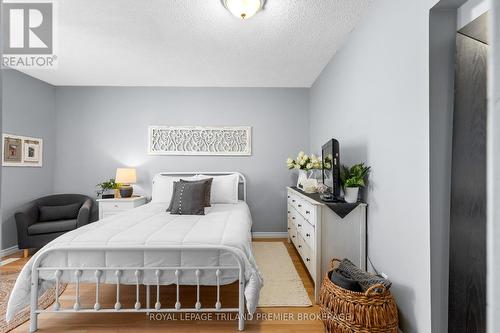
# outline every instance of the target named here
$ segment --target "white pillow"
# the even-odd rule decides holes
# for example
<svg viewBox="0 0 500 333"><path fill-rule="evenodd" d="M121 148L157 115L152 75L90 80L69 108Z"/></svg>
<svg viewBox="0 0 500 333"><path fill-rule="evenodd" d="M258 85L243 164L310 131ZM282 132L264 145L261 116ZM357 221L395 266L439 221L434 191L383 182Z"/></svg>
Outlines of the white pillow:
<svg viewBox="0 0 500 333"><path fill-rule="evenodd" d="M186 180L193 180L197 179L196 176L187 177L167 176L161 175L157 175L153 178L152 195L152 202L161 202L170 203L173 192L173 183L181 179Z"/></svg>
<svg viewBox="0 0 500 333"><path fill-rule="evenodd" d="M238 194L239 174L231 174L229 175L220 176L214 175L196 175L197 179L202 179L213 178L211 189L211 204L231 204L238 203Z"/></svg>

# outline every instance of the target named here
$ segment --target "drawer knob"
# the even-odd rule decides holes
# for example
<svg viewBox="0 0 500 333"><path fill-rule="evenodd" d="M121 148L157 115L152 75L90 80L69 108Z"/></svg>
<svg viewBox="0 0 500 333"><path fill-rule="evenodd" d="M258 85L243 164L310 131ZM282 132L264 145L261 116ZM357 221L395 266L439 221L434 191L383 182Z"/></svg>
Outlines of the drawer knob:
<svg viewBox="0 0 500 333"><path fill-rule="evenodd" d="M310 258L306 258L306 261L309 262L310 260Z"/></svg>
<svg viewBox="0 0 500 333"><path fill-rule="evenodd" d="M288 230L290 230L290 227L288 227Z"/></svg>
<svg viewBox="0 0 500 333"><path fill-rule="evenodd" d="M298 204L299 209L301 207L303 206L300 204Z"/></svg>
<svg viewBox="0 0 500 333"><path fill-rule="evenodd" d="M298 245L299 248L302 248L302 245Z"/></svg>
<svg viewBox="0 0 500 333"><path fill-rule="evenodd" d="M293 220L295 220L295 217L292 217Z"/></svg>
<svg viewBox="0 0 500 333"><path fill-rule="evenodd" d="M301 227L303 225L299 224L298 223L298 227Z"/></svg>
<svg viewBox="0 0 500 333"><path fill-rule="evenodd" d="M306 214L310 214L310 211L306 211Z"/></svg>
<svg viewBox="0 0 500 333"><path fill-rule="evenodd" d="M287 213L290 213L290 211L287 211Z"/></svg>
<svg viewBox="0 0 500 333"><path fill-rule="evenodd" d="M292 238L295 238L295 235L293 235Z"/></svg>
<svg viewBox="0 0 500 333"><path fill-rule="evenodd" d="M310 234L308 233L305 234L307 235L305 236L310 237Z"/></svg>
<svg viewBox="0 0 500 333"><path fill-rule="evenodd" d="M295 202L295 200L292 200L292 202Z"/></svg>
<svg viewBox="0 0 500 333"><path fill-rule="evenodd" d="M287 196L287 198L290 198L290 196Z"/></svg>

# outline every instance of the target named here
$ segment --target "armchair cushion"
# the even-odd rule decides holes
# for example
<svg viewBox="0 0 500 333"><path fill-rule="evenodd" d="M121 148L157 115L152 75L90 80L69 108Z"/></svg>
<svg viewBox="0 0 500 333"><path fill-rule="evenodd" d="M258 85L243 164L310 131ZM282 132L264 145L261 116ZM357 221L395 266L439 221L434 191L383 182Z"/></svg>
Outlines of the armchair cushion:
<svg viewBox="0 0 500 333"><path fill-rule="evenodd" d="M78 228L85 225L89 223L91 219L91 212L93 203L91 199L87 199L83 204L79 210L77 217L77 228Z"/></svg>
<svg viewBox="0 0 500 333"><path fill-rule="evenodd" d="M64 220L45 222L32 224L32 225L28 227L28 235L35 235L51 233L55 233L68 231L76 229L77 223L77 219L71 219L69 220Z"/></svg>
<svg viewBox="0 0 500 333"><path fill-rule="evenodd" d="M78 215L80 209L82 205L81 203L74 203L74 204L54 206L39 206L39 222L54 221L61 220L76 219Z"/></svg>

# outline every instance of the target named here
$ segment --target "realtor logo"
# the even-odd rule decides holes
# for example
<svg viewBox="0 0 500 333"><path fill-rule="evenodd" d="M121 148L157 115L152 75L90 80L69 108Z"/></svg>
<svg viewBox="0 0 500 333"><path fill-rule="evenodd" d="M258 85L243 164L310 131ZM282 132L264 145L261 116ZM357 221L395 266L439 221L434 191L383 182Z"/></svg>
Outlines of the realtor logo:
<svg viewBox="0 0 500 333"><path fill-rule="evenodd" d="M3 50L4 54L52 54L53 23L53 3L4 3L3 14L3 29L5 33L4 48Z"/></svg>
<svg viewBox="0 0 500 333"><path fill-rule="evenodd" d="M57 56L53 55L54 49L54 11L52 2L25 2L18 1L14 2L4 2L2 10L3 46L3 55L2 64L4 67L43 68L54 68L54 62Z"/></svg>

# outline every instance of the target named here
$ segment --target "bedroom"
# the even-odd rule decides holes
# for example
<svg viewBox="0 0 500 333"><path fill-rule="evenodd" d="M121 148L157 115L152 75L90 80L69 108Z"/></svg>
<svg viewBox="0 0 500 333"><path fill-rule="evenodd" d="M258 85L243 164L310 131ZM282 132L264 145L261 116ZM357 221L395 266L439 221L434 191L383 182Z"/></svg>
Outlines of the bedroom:
<svg viewBox="0 0 500 333"><path fill-rule="evenodd" d="M29 277L16 279L20 270L50 239L26 232L21 241L42 240L45 244L21 245L16 214L34 200L57 194L77 194L92 201L86 225L62 234L59 245L81 232L81 242L67 242L69 256L78 246L97 246L103 255L113 255L104 238L115 239L117 246L147 246L126 255L118 254L112 265L144 265L136 258L143 251L176 251L165 247L167 243L189 252L188 245L202 244L204 254L190 258L194 269L181 282L180 303L193 311L176 312L176 275L160 274L161 294L157 302L156 272L134 269L122 272L121 302L116 299L117 276L109 272L99 275L100 294L96 302L96 272L112 268L84 256L76 258L75 266L101 265L92 272L82 271L81 306L92 313L39 313L34 327L28 311L14 331L115 331L119 330L186 331L236 331L243 323L245 331L324 331L318 303L326 262L357 248L360 268L386 276L392 283L390 291L397 305L399 329L403 332L442 332L448 330L448 271L440 268L448 265L445 225L437 224L441 197L436 197L442 180L441 148L443 127L433 127L440 119L434 108L447 105L449 72L440 71L455 58L442 59L442 44L434 45L445 39L454 41L461 19L463 27L489 10L491 18L497 15L494 1L420 1L372 0L341 1L269 0L250 8L245 18L235 17L233 6L246 1L94 1L43 1L53 5L51 54L38 57L47 61L28 69L16 62L2 68L2 103L3 163L1 179L2 237L2 272L16 271L8 295L17 279L28 289ZM317 205L300 191L297 197L317 209L317 242L289 243L291 194L301 172L288 169L286 158L295 158L300 151L321 157L323 145L334 137L340 144L340 164L351 166L361 162L371 167L367 184L360 198L369 208L358 205L354 213L366 213L365 230L351 230L336 234L319 215L331 214L324 202ZM234 227L245 229L223 243L213 244L224 232L214 227L191 233L183 229L193 220L163 234L161 221L170 221L173 215L165 212L174 194L173 177L204 183L199 174L212 178L211 204L200 221L213 218L221 226L220 215L238 215ZM241 311L237 275L226 275L216 262L225 259L207 247L236 244L247 250L244 267L255 274L243 284L260 289L256 271L264 275L263 289L255 318L241 322L233 315ZM215 149L190 143L172 148L162 138L175 129L191 136L210 131L230 133L232 141ZM61 308L70 311L76 302L76 276L66 274L60 265ZM116 194L110 179L133 186L133 199L101 199L95 191ZM489 274L495 273L494 211L488 216ZM196 306L216 308L217 277L221 278L221 306L236 312L197 312ZM147 264L159 272L175 266L151 253ZM126 312L149 306L153 315L156 303L173 312L158 312L161 318ZM2 20L12 20L12 3L3 0ZM299 245L315 251L316 261L311 267ZM494 188L496 174L491 173L488 200L498 200ZM116 235L97 228L107 221L118 230ZM494 116L488 115L489 137L495 135ZM68 206L67 197L41 206ZM122 313L107 313L103 310L117 305L123 303ZM183 245L174 237L182 235L196 239ZM45 31L34 30L37 38L47 43ZM154 176L173 180L160 186ZM11 160L5 159L7 145L13 149ZM252 293L248 289L244 306L248 308ZM496 146L492 145L490 162L493 166ZM488 285L488 297L494 298L495 289ZM499 54L490 52L492 67ZM136 302L136 278L141 281ZM55 281L54 271L43 279ZM4 44L13 36L2 33ZM223 205L234 205L234 209L222 210ZM130 189L122 185L123 198ZM149 244L143 237L149 229ZM201 283L198 300L197 276ZM322 182L322 170L315 177ZM4 46L5 55L13 52Z"/></svg>

